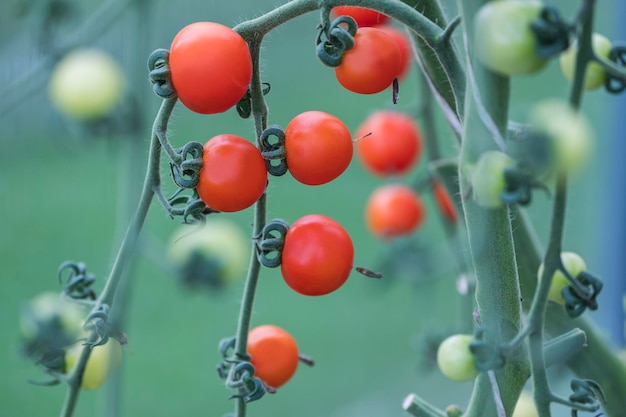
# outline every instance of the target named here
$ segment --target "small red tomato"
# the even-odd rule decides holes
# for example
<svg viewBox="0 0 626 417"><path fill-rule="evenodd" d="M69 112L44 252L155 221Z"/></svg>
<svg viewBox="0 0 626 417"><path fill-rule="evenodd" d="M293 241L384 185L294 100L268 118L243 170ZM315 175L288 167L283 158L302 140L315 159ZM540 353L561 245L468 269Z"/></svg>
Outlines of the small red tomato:
<svg viewBox="0 0 626 417"><path fill-rule="evenodd" d="M267 182L267 172L265 162L260 152L252 143L241 137L230 134L221 134L208 140L204 146L203 159L203 166L200 172L197 190L200 198L211 208L219 211L230 212L242 210L254 204L264 192Z"/></svg>
<svg viewBox="0 0 626 417"><path fill-rule="evenodd" d="M197 22L184 27L173 39L170 51L169 62L171 73L172 84L181 102L192 111L203 114L211 114L223 112L235 105L245 94L251 81L252 71L252 61L248 46L245 41L237 32L226 26L211 22Z"/></svg>
<svg viewBox="0 0 626 417"><path fill-rule="evenodd" d="M365 167L373 173L382 177L398 175L407 173L414 165L421 154L422 148L422 139L420 130L412 118L405 114L393 111L381 110L370 115L358 128L355 135L357 139L356 145L359 158Z"/></svg>
<svg viewBox="0 0 626 417"><path fill-rule="evenodd" d="M337 17L346 15L352 17L356 22L359 27L377 26L385 23L389 20L389 16L367 8L355 6L339 6L332 9L333 15Z"/></svg>
<svg viewBox="0 0 626 417"><path fill-rule="evenodd" d="M286 235L282 252L281 273L286 283L295 291L301 294L312 296L323 295L333 292L343 285L347 279L353 266L354 250L351 238L342 226L331 218L317 214L312 214L303 217L292 224Z"/></svg>
<svg viewBox="0 0 626 417"><path fill-rule="evenodd" d="M251 362L255 369L255 376L259 378L272 388L278 388L286 383L294 374L297 368L299 360L299 352L297 344L294 338L287 332L281 328L273 325L261 325L251 330L248 335L248 342L247 349L251 358Z"/></svg>
<svg viewBox="0 0 626 417"><path fill-rule="evenodd" d="M364 27L357 30L354 47L344 53L341 64L335 68L335 74L338 81L343 87L352 92L363 94L372 94L380 92L389 87L400 72L401 60L401 52L393 38L382 30L370 27Z"/></svg>
<svg viewBox="0 0 626 417"><path fill-rule="evenodd" d="M285 132L286 163L291 174L299 182L309 185L319 185L332 181L345 171L351 161L353 153L353 145L350 131L341 120L334 116L320 111L307 111L293 118L287 126Z"/></svg>
<svg viewBox="0 0 626 417"><path fill-rule="evenodd" d="M401 60L400 69L398 74L398 78L402 79L406 74L410 67L411 61L412 49L410 41L407 35L404 31L392 26L384 25L377 28L382 30L393 38L399 48Z"/></svg>
<svg viewBox="0 0 626 417"><path fill-rule="evenodd" d="M366 206L365 216L367 225L372 234L379 238L387 239L410 234L422 223L425 217L425 208L423 203L417 194L409 187L399 184L382 186L378 188L371 194Z"/></svg>
<svg viewBox="0 0 626 417"><path fill-rule="evenodd" d="M452 223L458 223L458 215L454 204L450 196L444 186L438 181L433 181L433 191L435 198L436 202L444 217Z"/></svg>

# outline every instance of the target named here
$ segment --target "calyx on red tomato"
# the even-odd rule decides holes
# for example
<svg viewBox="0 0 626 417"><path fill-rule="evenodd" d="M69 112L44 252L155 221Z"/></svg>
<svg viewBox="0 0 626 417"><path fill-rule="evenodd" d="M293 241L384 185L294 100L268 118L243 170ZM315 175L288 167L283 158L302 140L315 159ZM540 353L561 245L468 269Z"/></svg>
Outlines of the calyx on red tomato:
<svg viewBox="0 0 626 417"><path fill-rule="evenodd" d="M267 172L265 162L260 152L252 143L241 137L230 134L221 134L208 140L204 146L203 158L203 166L200 170L197 191L200 198L211 208L218 211L229 212L240 211L254 204L264 192L267 182Z"/></svg>
<svg viewBox="0 0 626 417"><path fill-rule="evenodd" d="M303 217L293 223L286 234L282 251L281 272L286 283L295 291L304 295L315 296L328 294L336 290L344 284L348 278L353 266L354 252L353 244L349 235L339 223L329 217L318 214L312 214Z"/></svg>
<svg viewBox="0 0 626 417"><path fill-rule="evenodd" d="M175 37L172 42L169 56L172 84L181 102L192 111L203 114L211 114L223 112L234 106L246 93L252 77L252 61L248 46L243 38L229 27L213 22L197 22L184 27Z"/></svg>

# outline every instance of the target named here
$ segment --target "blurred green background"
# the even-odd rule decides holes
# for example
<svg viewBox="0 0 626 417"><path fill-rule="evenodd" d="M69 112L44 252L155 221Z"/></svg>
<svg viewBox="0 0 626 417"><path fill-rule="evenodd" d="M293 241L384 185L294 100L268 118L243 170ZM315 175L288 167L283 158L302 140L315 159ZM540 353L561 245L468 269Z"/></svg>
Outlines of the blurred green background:
<svg viewBox="0 0 626 417"><path fill-rule="evenodd" d="M93 39L78 38L113 54L125 68L131 93L137 98L144 121L139 135L116 133L96 135L52 110L45 87L51 68L44 64L56 39L66 39L102 2L76 1L75 15L58 29L57 37L40 33L45 1L6 1L0 16L0 88L2 100L0 147L0 261L2 272L0 283L0 414L26 417L58 415L65 393L65 387L41 388L26 381L46 379L39 369L20 355L18 317L21 304L44 290L60 291L55 272L64 260L84 261L98 277L97 289L102 288L134 199L140 178L143 174L152 119L160 103L147 82L146 58L153 49L167 48L178 30L192 21L211 20L231 26L269 10L277 4L270 0L212 1L162 1L132 2ZM457 274L429 194L424 196L429 208L427 223L410 240L423 250L401 273L388 275L382 280L370 280L355 273L339 292L313 299L295 294L283 283L278 270L263 270L252 325L274 323L294 334L302 351L316 358L315 368L300 367L294 379L276 393L250 405L249 415L352 416L403 415L400 405L404 397L413 391L442 408L451 403L465 404L471 385L448 382L437 371L424 370L423 339L459 330L467 314L455 289ZM195 293L184 290L164 266L163 251L180 220L171 220L155 201L145 227L144 240L132 271L131 307L125 329L129 342L125 347L122 415L135 416L201 415L222 416L234 406L216 373L218 340L235 333L242 281L218 293ZM267 100L270 111L269 123L284 126L297 114L314 108L339 116L353 130L374 109L391 106L389 93L360 97L339 87L332 71L317 60L313 51L318 16L315 12L280 27L265 39L262 60L262 78L273 86ZM318 187L306 187L287 176L270 179L268 218L281 217L291 222L308 213L325 213L342 223L354 239L357 265L376 269L391 249L368 235L363 222L363 206L371 190L384 182L365 172L356 159L345 174L334 182ZM584 105L601 138L587 170L573 181L565 248L584 253L589 265L605 265L602 241L606 228L598 211L611 204L606 186L609 168L601 162L610 152L612 111L620 102L602 92L587 95ZM233 133L252 138L252 122L240 119L234 110L214 116L199 116L178 105L171 122L171 141L178 146L192 139L202 142L219 133ZM566 97L568 87L554 61L544 73L515 81L511 115L522 121L533 101L547 96ZM549 198L538 193L529 211L542 241L548 236ZM401 84L399 109L414 113L422 99L414 73ZM599 2L597 22L609 38L617 37L615 2ZM75 416L102 415L102 391L82 393ZM440 120L439 135L448 156L454 153L451 133ZM227 215L249 231L252 209ZM413 181L426 176L425 154L408 180ZM567 17L572 15L578 2L558 1ZM16 89L11 87L40 65L42 69ZM455 16L454 1L445 3L448 16ZM167 164L163 164L163 179L169 185Z"/></svg>

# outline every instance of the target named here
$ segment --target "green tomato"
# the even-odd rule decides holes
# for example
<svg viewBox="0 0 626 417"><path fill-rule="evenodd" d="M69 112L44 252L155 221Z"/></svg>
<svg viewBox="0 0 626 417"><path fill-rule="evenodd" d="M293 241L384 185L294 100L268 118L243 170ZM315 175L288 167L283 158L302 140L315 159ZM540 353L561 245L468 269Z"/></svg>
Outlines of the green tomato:
<svg viewBox="0 0 626 417"><path fill-rule="evenodd" d="M91 390L99 388L106 380L110 374L120 366L122 357L122 349L120 344L115 338L109 338L106 344L93 347L83 375L81 388ZM65 353L65 372L69 373L77 362L83 348L82 342L74 346Z"/></svg>
<svg viewBox="0 0 626 417"><path fill-rule="evenodd" d="M504 175L504 170L515 165L515 161L507 155L498 151L487 151L481 155L477 163L473 168L471 172L471 183L475 200L480 205L487 208L494 208L503 207L503 203L501 197L506 188L506 181Z"/></svg>
<svg viewBox="0 0 626 417"><path fill-rule="evenodd" d="M530 117L530 122L534 129L544 134L553 141L554 159L554 168L559 171L571 173L580 169L588 158L592 147L593 132L586 118L581 113L574 110L564 101L550 99L537 104L533 107Z"/></svg>
<svg viewBox="0 0 626 417"><path fill-rule="evenodd" d="M104 52L94 49L78 49L66 54L53 71L48 87L49 95L52 102L59 111L68 117L83 120L97 119L107 115L120 101L123 95L125 87L123 72L118 63L110 56Z"/></svg>
<svg viewBox="0 0 626 417"><path fill-rule="evenodd" d="M469 347L474 339L474 335L464 334L458 334L449 337L442 342L439 347L437 353L437 363L442 373L452 380L459 382L467 382L477 377L478 371L475 365L475 358Z"/></svg>
<svg viewBox="0 0 626 417"><path fill-rule="evenodd" d="M571 252L561 252L561 260L565 268L572 277L576 278L579 274L587 269L585 262L578 254ZM562 295L562 290L569 285L569 282L564 274L558 269L554 274L549 293L548 299L559 304L563 305L565 301ZM544 266L542 262L538 270L538 279L540 280L543 274Z"/></svg>
<svg viewBox="0 0 626 417"><path fill-rule="evenodd" d="M606 79L606 74L603 68L597 62L592 62L587 65L583 87L587 90L594 90L603 86ZM578 49L576 44L572 44L569 48L560 55L560 64L563 74L568 80L572 81L574 77L574 73ZM597 56L608 59L612 45L609 39L595 32L592 37L592 48Z"/></svg>
<svg viewBox="0 0 626 417"><path fill-rule="evenodd" d="M513 412L512 417L538 417L538 413L531 394L527 392L522 392L516 404L515 408Z"/></svg>
<svg viewBox="0 0 626 417"><path fill-rule="evenodd" d="M61 294L52 292L44 292L26 303L21 310L20 321L20 329L22 337L27 344L31 344L41 350L52 350L63 347L77 339L81 333L86 312L77 304L64 298Z"/></svg>
<svg viewBox="0 0 626 417"><path fill-rule="evenodd" d="M244 276L249 261L251 246L240 227L235 223L223 217L209 217L203 227L191 226L184 226L175 232L171 239L168 250L168 256L171 262L183 273L185 281L190 284L197 284L201 283L217 286L236 280Z"/></svg>
<svg viewBox="0 0 626 417"><path fill-rule="evenodd" d="M531 22L539 16L544 6L540 1L501 0L487 3L477 12L475 19L475 46L477 56L484 65L491 70L507 76L524 75L531 74L540 70L546 65L547 60L537 55L537 39L531 28Z"/></svg>

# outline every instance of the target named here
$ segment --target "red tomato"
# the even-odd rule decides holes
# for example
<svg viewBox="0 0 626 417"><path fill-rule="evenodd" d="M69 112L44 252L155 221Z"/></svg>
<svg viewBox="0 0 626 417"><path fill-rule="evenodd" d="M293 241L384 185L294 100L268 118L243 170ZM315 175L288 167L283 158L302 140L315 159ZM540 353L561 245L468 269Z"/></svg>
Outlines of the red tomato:
<svg viewBox="0 0 626 417"><path fill-rule="evenodd" d="M401 60L400 69L398 74L398 78L403 78L406 74L410 67L411 62L412 58L412 46L407 34L403 31L393 26L385 25L377 27L382 30L393 38L399 48Z"/></svg>
<svg viewBox="0 0 626 417"><path fill-rule="evenodd" d="M241 137L230 134L221 134L208 140L204 146L203 159L203 167L200 171L197 191L201 199L210 207L218 211L231 212L242 210L250 206L257 201L264 192L267 182L267 172L265 162L260 152L252 143Z"/></svg>
<svg viewBox="0 0 626 417"><path fill-rule="evenodd" d="M398 184L388 185L377 188L371 195L366 205L366 210L365 215L366 223L371 233L377 237L387 239L410 234L422 223L425 217L425 208L423 203L417 194L410 188L406 186Z"/></svg>
<svg viewBox="0 0 626 417"><path fill-rule="evenodd" d="M454 204L450 196L444 186L438 181L433 181L433 190L436 202L439 208L445 217L452 223L458 223L458 215Z"/></svg>
<svg viewBox="0 0 626 417"><path fill-rule="evenodd" d="M252 62L248 46L243 38L229 27L214 22L196 22L185 27L175 36L171 46L169 60L172 83L180 101L192 111L203 114L212 114L226 111L237 103L245 94L251 81L252 71Z"/></svg>
<svg viewBox="0 0 626 417"><path fill-rule="evenodd" d="M380 25L387 22L389 20L389 16L367 8L355 6L339 6L332 9L333 15L337 17L346 15L352 17L356 22L359 27L363 27Z"/></svg>
<svg viewBox="0 0 626 417"><path fill-rule="evenodd" d="M343 87L352 92L363 94L372 94L380 92L389 87L400 72L401 60L401 52L393 38L382 30L370 27L358 28L355 38L355 44L353 48L345 52L341 64L335 68L335 74L338 81Z"/></svg>
<svg viewBox="0 0 626 417"><path fill-rule="evenodd" d="M255 369L255 376L259 378L271 387L278 388L286 383L294 374L297 368L299 360L299 352L297 344L294 338L287 332L279 327L271 325L262 325L253 329L249 332L247 349L251 358L251 362Z"/></svg>
<svg viewBox="0 0 626 417"><path fill-rule="evenodd" d="M387 110L381 110L370 115L358 128L355 136L357 140L356 144L358 156L365 167L373 173L383 177L407 173L414 165L421 154L422 148L422 139L420 130L412 118L405 114Z"/></svg>
<svg viewBox="0 0 626 417"><path fill-rule="evenodd" d="M352 269L354 254L354 250L351 238L341 225L331 218L317 214L312 214L303 217L292 224L286 235L282 255L281 272L286 283L295 291L301 294L311 296L324 295L335 291L345 283Z"/></svg>
<svg viewBox="0 0 626 417"><path fill-rule="evenodd" d="M309 111L300 114L290 121L285 130L285 145L287 166L292 176L298 181L308 185L319 185L332 181L345 171L351 161L353 153L353 145L350 131L341 120L334 116L320 111Z"/></svg>

